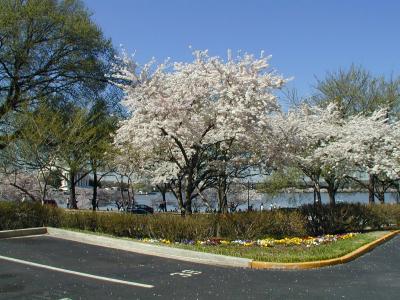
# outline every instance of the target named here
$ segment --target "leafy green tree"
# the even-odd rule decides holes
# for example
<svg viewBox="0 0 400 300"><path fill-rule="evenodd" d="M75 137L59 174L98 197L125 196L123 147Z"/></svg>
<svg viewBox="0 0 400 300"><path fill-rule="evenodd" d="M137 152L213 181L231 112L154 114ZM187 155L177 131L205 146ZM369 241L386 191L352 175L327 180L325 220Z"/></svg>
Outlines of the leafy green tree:
<svg viewBox="0 0 400 300"><path fill-rule="evenodd" d="M81 179L90 173L90 167L89 162L92 149L102 142L97 135L96 129L90 122L91 118L87 110L70 103L57 105L53 103L41 103L37 109L33 112L23 114L24 122L20 132L21 138L16 141L16 150L21 161L20 166L38 170L43 174L43 177L47 183L50 172L56 170L63 179L68 183L70 195L69 201L71 208L77 208L76 195L76 185Z"/></svg>
<svg viewBox="0 0 400 300"><path fill-rule="evenodd" d="M303 176L302 171L296 168L290 167L292 168L281 168L276 170L272 172L270 176L267 177L265 181L257 185L257 191L275 195L279 193L283 190L287 188L296 188L294 187L303 188L307 184L301 181Z"/></svg>
<svg viewBox="0 0 400 300"><path fill-rule="evenodd" d="M91 146L89 150L89 164L91 172L93 176L93 187L92 206L93 210L96 210L97 204L97 190L102 179L108 174L113 171L112 163L117 151L113 144L113 137L118 125L118 117L111 115L107 106L107 101L101 100L95 103L88 115L88 126L93 132L93 140L90 141Z"/></svg>
<svg viewBox="0 0 400 300"><path fill-rule="evenodd" d="M341 112L344 118L360 113L368 115L380 108L384 107L388 108L389 113L397 114L400 107L400 80L391 78L388 79L383 76L374 76L362 67L353 65L347 70L340 69L336 72L329 72L324 79L317 80L317 86L316 84L317 93L312 99L315 104L325 107L333 102Z"/></svg>
<svg viewBox="0 0 400 300"><path fill-rule="evenodd" d="M96 138L96 129L89 124L88 119L88 114L87 110L72 105L68 105L55 112L54 116L61 119L59 128L53 128L53 137L58 148L57 155L57 163L56 168L62 171L62 176L67 182L69 186L70 197L69 202L71 208L77 209L76 192L76 186L78 182L90 173L90 168L89 164L91 147L98 141Z"/></svg>
<svg viewBox="0 0 400 300"><path fill-rule="evenodd" d="M0 147L4 148L15 131L12 125L15 113L25 111L49 96L58 95L59 99L77 101L77 99L88 99L88 95L102 90L107 84L108 79L105 74L110 74L114 53L110 40L104 38L102 33L98 26L93 23L87 10L80 0L0 0L0 122L1 126Z"/></svg>
<svg viewBox="0 0 400 300"><path fill-rule="evenodd" d="M27 176L31 178L36 177L36 182L40 191L40 200L46 199L48 189L54 169L58 147L54 140L53 129L61 126L59 118L54 117L53 110L49 109L46 105L40 104L37 110L20 115L16 120L19 128L19 138L9 142L7 147L1 151L4 166L3 173L8 174L12 169L14 174L15 179L22 176ZM24 187L18 185L14 179L13 186L21 190L30 197L34 201L39 200L39 197L31 197L33 191L23 190Z"/></svg>

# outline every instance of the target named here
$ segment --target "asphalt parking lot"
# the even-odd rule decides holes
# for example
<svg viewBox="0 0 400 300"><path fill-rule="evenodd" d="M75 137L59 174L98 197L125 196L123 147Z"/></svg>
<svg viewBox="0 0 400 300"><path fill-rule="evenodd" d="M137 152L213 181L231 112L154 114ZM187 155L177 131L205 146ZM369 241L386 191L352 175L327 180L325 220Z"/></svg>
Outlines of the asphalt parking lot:
<svg viewBox="0 0 400 300"><path fill-rule="evenodd" d="M346 299L400 299L400 237L398 236L358 259L347 264L313 270L297 271L264 271L238 268L218 267L178 261L95 246L64 240L44 235L42 236L6 239L0 240L0 299L151 299L155 298L172 299Z"/></svg>

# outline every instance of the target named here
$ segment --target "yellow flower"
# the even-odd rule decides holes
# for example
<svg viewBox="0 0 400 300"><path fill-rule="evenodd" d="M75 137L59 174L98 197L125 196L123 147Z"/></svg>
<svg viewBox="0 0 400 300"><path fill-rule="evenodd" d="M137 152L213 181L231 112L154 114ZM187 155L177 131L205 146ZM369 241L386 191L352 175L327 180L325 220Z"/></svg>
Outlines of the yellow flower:
<svg viewBox="0 0 400 300"><path fill-rule="evenodd" d="M280 239L278 240L274 240L274 243L277 244L285 244L286 243L286 239Z"/></svg>
<svg viewBox="0 0 400 300"><path fill-rule="evenodd" d="M350 233L346 234L340 237L342 239L348 239L353 237L357 234L353 233Z"/></svg>
<svg viewBox="0 0 400 300"><path fill-rule="evenodd" d="M260 246L267 247L272 247L274 243L274 241L270 239L265 239L263 240L259 240L258 243Z"/></svg>

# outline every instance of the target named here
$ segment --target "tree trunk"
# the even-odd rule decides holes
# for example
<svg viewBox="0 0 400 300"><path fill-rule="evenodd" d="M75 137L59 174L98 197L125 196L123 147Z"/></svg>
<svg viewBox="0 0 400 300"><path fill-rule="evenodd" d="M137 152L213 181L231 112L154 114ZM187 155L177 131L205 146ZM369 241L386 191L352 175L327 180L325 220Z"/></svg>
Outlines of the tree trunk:
<svg viewBox="0 0 400 300"><path fill-rule="evenodd" d="M314 180L314 204L322 205L320 204L322 204L321 199L321 190L318 178L317 180Z"/></svg>
<svg viewBox="0 0 400 300"><path fill-rule="evenodd" d="M181 216L184 217L185 215L185 206L182 200L182 195L179 195L178 193L178 202L181 213Z"/></svg>
<svg viewBox="0 0 400 300"><path fill-rule="evenodd" d="M119 211L121 207L121 203L117 200L115 200L115 203L117 207L118 211Z"/></svg>
<svg viewBox="0 0 400 300"><path fill-rule="evenodd" d="M70 197L69 201L70 205L70 208L74 209L78 209L77 205L76 194L76 187L75 176L75 172L71 171L69 172L70 180Z"/></svg>
<svg viewBox="0 0 400 300"><path fill-rule="evenodd" d="M338 189L338 181L336 180L334 176L327 176L329 177L325 178L326 183L328 184L327 189L329 199L329 203L331 207L334 207L336 205L336 201L335 197Z"/></svg>
<svg viewBox="0 0 400 300"><path fill-rule="evenodd" d="M160 193L161 193L162 197L162 211L167 212L167 210L166 195L168 188L167 184L163 183L163 184L156 185L157 188Z"/></svg>
<svg viewBox="0 0 400 300"><path fill-rule="evenodd" d="M48 176L45 176L45 175L42 168L40 171L44 184L42 191L42 197L41 201L42 205L44 204L44 200L46 200L47 196L48 179ZM38 178L40 189L42 185L40 184L39 175Z"/></svg>
<svg viewBox="0 0 400 300"><path fill-rule="evenodd" d="M192 201L191 197L192 193L192 189L190 185L189 187L189 182L185 192L185 205L184 203L185 211L185 215L191 215L192 213Z"/></svg>
<svg viewBox="0 0 400 300"><path fill-rule="evenodd" d="M383 191L378 191L377 193L378 199L382 205L383 204L385 203L385 192Z"/></svg>
<svg viewBox="0 0 400 300"><path fill-rule="evenodd" d="M185 215L185 208L182 195L182 186L181 179L178 179L177 184L177 191L175 192L174 193L177 199L179 208L181 211L181 216L184 217ZM172 186L171 189L173 192Z"/></svg>
<svg viewBox="0 0 400 300"><path fill-rule="evenodd" d="M218 192L219 204L219 212L224 214L228 212L227 193L227 185L226 178L224 175L220 181Z"/></svg>
<svg viewBox="0 0 400 300"><path fill-rule="evenodd" d="M41 199L42 204L44 204L44 200L46 200L47 192L47 181L45 181L42 195L42 201Z"/></svg>
<svg viewBox="0 0 400 300"><path fill-rule="evenodd" d="M221 211L221 213L225 214L228 213L228 209L227 198L226 192L224 192L223 195L222 203L223 203Z"/></svg>
<svg viewBox="0 0 400 300"><path fill-rule="evenodd" d="M320 205L322 204L321 193L320 189L318 187L316 190L316 202Z"/></svg>
<svg viewBox="0 0 400 300"><path fill-rule="evenodd" d="M192 206L191 199L187 200L186 199L185 206L185 215L192 215Z"/></svg>
<svg viewBox="0 0 400 300"><path fill-rule="evenodd" d="M127 186L128 192L128 201L127 206L132 208L134 206L135 202L135 189L132 182L132 177L131 179L132 174L131 174L127 176L128 178L128 188Z"/></svg>
<svg viewBox="0 0 400 300"><path fill-rule="evenodd" d="M124 211L125 207L125 200L123 192L123 175L121 175L120 189L121 199L121 206L123 209Z"/></svg>
<svg viewBox="0 0 400 300"><path fill-rule="evenodd" d="M336 204L335 198L335 194L336 194L334 190L331 190L328 186L328 192L329 202L330 206L334 207Z"/></svg>
<svg viewBox="0 0 400 300"><path fill-rule="evenodd" d="M162 198L162 203L164 212L167 212L167 208L166 197L166 191L167 190L163 189L159 192L161 192Z"/></svg>
<svg viewBox="0 0 400 300"><path fill-rule="evenodd" d="M97 172L94 168L93 171L93 187L92 204L92 210L95 211L96 211L97 205L97 195L98 181Z"/></svg>
<svg viewBox="0 0 400 300"><path fill-rule="evenodd" d="M127 194L128 199L127 200L127 205L125 206L129 207L133 207L131 205L132 199L131 199L130 184L130 180L128 177L128 181Z"/></svg>
<svg viewBox="0 0 400 300"><path fill-rule="evenodd" d="M192 213L192 196L191 198L194 189L193 188L193 171L194 170L190 169L187 176L187 179L185 191L185 206L184 204L185 210L185 216L186 214L191 215Z"/></svg>
<svg viewBox="0 0 400 300"><path fill-rule="evenodd" d="M135 191L132 187L131 192L130 205L132 208L135 204Z"/></svg>
<svg viewBox="0 0 400 300"><path fill-rule="evenodd" d="M369 178L368 188L369 196L369 202L370 204L375 203L375 175L371 175L370 173Z"/></svg>

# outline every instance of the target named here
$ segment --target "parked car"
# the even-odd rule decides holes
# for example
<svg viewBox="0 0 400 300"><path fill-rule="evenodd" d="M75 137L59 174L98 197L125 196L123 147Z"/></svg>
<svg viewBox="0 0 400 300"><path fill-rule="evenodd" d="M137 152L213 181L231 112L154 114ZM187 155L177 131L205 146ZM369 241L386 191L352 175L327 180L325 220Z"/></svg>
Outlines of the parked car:
<svg viewBox="0 0 400 300"><path fill-rule="evenodd" d="M130 212L134 214L144 214L142 215L152 214L148 211L143 209L137 208L133 208Z"/></svg>
<svg viewBox="0 0 400 300"><path fill-rule="evenodd" d="M58 207L57 202L55 200L51 199L46 199L48 200L44 200L43 203L45 205L53 206L54 207Z"/></svg>
<svg viewBox="0 0 400 300"><path fill-rule="evenodd" d="M133 208L128 209L129 212L136 214L152 214L154 213L154 209L152 207L142 204L137 204L132 207Z"/></svg>

